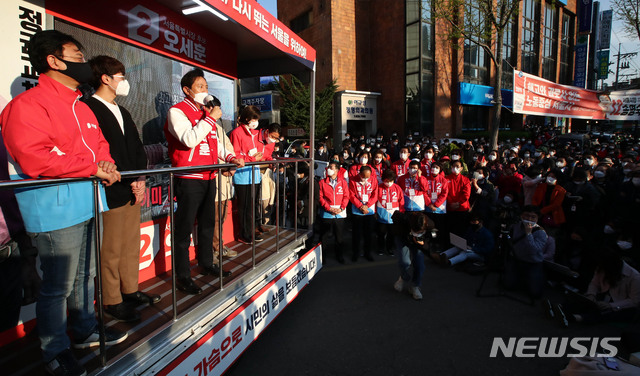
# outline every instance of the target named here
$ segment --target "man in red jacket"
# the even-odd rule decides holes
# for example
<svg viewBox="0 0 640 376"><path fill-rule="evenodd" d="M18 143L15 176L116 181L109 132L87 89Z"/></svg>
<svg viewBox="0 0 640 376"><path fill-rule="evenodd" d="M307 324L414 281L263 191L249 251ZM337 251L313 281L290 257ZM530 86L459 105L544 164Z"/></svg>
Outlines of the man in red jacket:
<svg viewBox="0 0 640 376"><path fill-rule="evenodd" d="M349 186L345 179L338 173L340 169L339 163L334 162L330 162L326 171L327 177L319 182L319 198L321 223L321 238L323 244L327 244L328 234L333 233L335 240L335 251L337 262L344 263L342 248L343 248L343 239L342 232L344 228L346 220L346 208L349 202Z"/></svg>
<svg viewBox="0 0 640 376"><path fill-rule="evenodd" d="M208 86L201 69L195 69L186 73L181 80L181 86L186 99L169 109L165 132L172 166L179 167L209 165L217 164L219 158L240 167L244 166L244 160L236 158L234 154L222 146L218 147L220 140L217 134L216 122L222 115L219 101L214 97L208 95ZM193 295L203 292L191 278L188 248L190 244L190 237L196 216L198 221L197 246L197 258L203 274L220 275L220 270L213 263L213 236L215 220L216 171L203 171L176 174L176 192L177 206L173 232L175 248L172 252L175 262L177 286L180 290ZM223 277L229 276L231 272L224 272Z"/></svg>
<svg viewBox="0 0 640 376"><path fill-rule="evenodd" d="M359 173L349 180L349 197L352 204L353 224L352 249L352 261L356 262L361 251L360 245L362 240L364 240L364 257L369 261L375 261L371 255L372 243L372 236L374 231L375 211L375 205L377 201L377 192L378 188L377 179L373 173L371 167L367 165L361 165Z"/></svg>
<svg viewBox="0 0 640 376"><path fill-rule="evenodd" d="M446 177L448 181L448 187L449 187L446 206L447 206L447 215L448 231L460 235L465 233L468 222L468 218L470 207L469 201L471 190L469 178L461 174L462 170L462 161L456 160L451 163L451 174Z"/></svg>
<svg viewBox="0 0 640 376"><path fill-rule="evenodd" d="M394 161L391 167L394 171L396 173L397 179L404 175L408 172L410 160L409 159L409 149L405 147L401 147L399 155L401 159Z"/></svg>

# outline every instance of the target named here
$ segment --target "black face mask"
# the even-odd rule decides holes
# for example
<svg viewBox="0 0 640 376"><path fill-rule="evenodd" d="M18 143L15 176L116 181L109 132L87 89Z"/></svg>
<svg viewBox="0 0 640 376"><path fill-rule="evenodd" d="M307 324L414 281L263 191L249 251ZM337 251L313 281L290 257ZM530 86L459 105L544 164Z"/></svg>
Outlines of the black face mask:
<svg viewBox="0 0 640 376"><path fill-rule="evenodd" d="M67 60L59 59L66 64L67 68L66 70L59 70L59 72L75 80L80 84L85 84L91 81L93 77L93 72L89 63L85 62L81 63L68 61Z"/></svg>

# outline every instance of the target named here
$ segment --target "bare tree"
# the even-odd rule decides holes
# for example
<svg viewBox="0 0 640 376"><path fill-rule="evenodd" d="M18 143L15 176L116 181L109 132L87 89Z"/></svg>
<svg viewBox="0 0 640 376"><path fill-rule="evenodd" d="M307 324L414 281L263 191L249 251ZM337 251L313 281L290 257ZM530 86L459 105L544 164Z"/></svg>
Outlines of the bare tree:
<svg viewBox="0 0 640 376"><path fill-rule="evenodd" d="M495 70L493 86L494 90L494 106L493 117L489 126L491 147L495 149L497 148L502 106L502 98L501 93L502 85L504 38L505 32L508 27L512 27L512 20L518 15L520 0L434 0L433 4L435 17L445 20L449 27L444 36L450 39L455 46L460 37L466 39L465 43L482 48L489 58Z"/></svg>
<svg viewBox="0 0 640 376"><path fill-rule="evenodd" d="M611 8L617 19L622 21L623 29L626 34L630 36L637 36L640 40L640 0L615 0L611 2Z"/></svg>

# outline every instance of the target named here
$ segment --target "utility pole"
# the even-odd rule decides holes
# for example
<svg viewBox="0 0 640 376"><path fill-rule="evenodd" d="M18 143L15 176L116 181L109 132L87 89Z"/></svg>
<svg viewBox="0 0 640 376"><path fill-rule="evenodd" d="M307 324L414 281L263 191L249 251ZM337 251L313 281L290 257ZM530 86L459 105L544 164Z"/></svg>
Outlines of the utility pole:
<svg viewBox="0 0 640 376"><path fill-rule="evenodd" d="M617 56L617 60L616 75L614 86L614 90L618 90L618 86L619 72L621 68L620 65L620 60L625 59L636 56L637 52L628 53L622 54L621 51L621 43L619 43L619 45L618 54L613 56ZM630 66L626 65L628 66L623 66L622 68L627 68Z"/></svg>

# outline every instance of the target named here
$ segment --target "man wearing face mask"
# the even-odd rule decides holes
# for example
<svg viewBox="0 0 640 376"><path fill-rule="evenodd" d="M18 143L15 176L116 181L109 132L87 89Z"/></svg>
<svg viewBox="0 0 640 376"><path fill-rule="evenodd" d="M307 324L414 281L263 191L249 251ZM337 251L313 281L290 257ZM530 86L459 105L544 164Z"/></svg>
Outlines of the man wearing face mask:
<svg viewBox="0 0 640 376"><path fill-rule="evenodd" d="M434 158L435 152L434 154L434 149L431 145L425 149L425 150L423 154L423 158L420 162L423 175L427 177L430 176L431 172L431 168L432 162L433 164L435 160Z"/></svg>
<svg viewBox="0 0 640 376"><path fill-rule="evenodd" d="M85 62L81 44L72 37L55 30L46 30L32 35L28 47L30 63L40 75L37 86L15 97L5 108L0 116L0 126L8 154L10 176L12 180L43 177L53 178L98 177L108 186L120 180L120 175L109 152L109 146L100 129L96 117L86 104L77 100L82 96L78 86L91 80L93 75L90 65ZM99 332L94 307L95 250L93 237L95 233L93 188L90 181L19 190L16 196L26 230L32 237L39 252L42 283L36 306L40 344L46 372L50 374L82 375L87 373L73 355L67 329L73 336L75 349L99 346ZM106 345L112 345L125 341L127 334L107 328L105 332ZM100 184L101 203L105 203L104 190Z"/></svg>
<svg viewBox="0 0 640 376"><path fill-rule="evenodd" d="M244 161L222 145L217 133L217 122L222 114L219 101L208 93L208 86L201 69L195 69L185 73L180 82L185 99L170 108L165 126L165 133L168 144L169 154L173 167L199 166L217 164L219 158L240 167L244 166ZM215 221L216 171L211 171L175 173L177 207L173 232L175 248L171 251L174 258L178 289L188 294L197 295L203 291L192 280L191 275L188 249L190 244L191 234L195 220L198 220L197 247L196 251L198 263L204 275L210 274L216 276L220 274L218 266L213 264L213 236ZM223 277L229 276L231 272L223 272Z"/></svg>
<svg viewBox="0 0 640 376"><path fill-rule="evenodd" d="M470 204L472 208L472 212L480 218L483 223L488 223L491 219L491 214L495 204L495 186L487 179L488 173L488 168L482 167L474 171L470 180L471 186Z"/></svg>
<svg viewBox="0 0 640 376"><path fill-rule="evenodd" d="M392 163L391 167L395 172L398 179L402 176L406 174L408 170L410 161L409 156L409 149L405 147L401 147L399 157L401 158Z"/></svg>
<svg viewBox="0 0 640 376"><path fill-rule="evenodd" d="M101 275L103 284L105 312L117 320L126 322L140 320L140 315L134 307L140 305L149 305L160 301L160 295L148 295L138 290L138 280L140 241L140 206L145 196L145 177L124 179L106 188L107 203L111 209L103 214L103 231ZM129 112L115 102L116 96L128 96L129 85L125 77L125 67L120 61L108 56L97 56L89 61L94 74L91 84L97 92L85 102L95 114L102 132L109 144L111 155L121 171L147 169L147 158L135 124Z"/></svg>
<svg viewBox="0 0 640 376"><path fill-rule="evenodd" d="M407 211L423 211L427 205L431 204L430 198L425 195L428 189L428 183L426 178L422 176L419 168L420 164L418 161L412 160L409 165L408 173L398 178L398 184L402 189L404 193L405 209Z"/></svg>
<svg viewBox="0 0 640 376"><path fill-rule="evenodd" d="M378 189L377 179L372 172L370 166L361 165L359 174L349 180L349 199L352 205L353 223L352 250L352 261L356 262L361 252L361 240L364 240L364 257L369 261L375 261L371 255L372 245L372 238L374 230L375 212L375 205L377 201Z"/></svg>
<svg viewBox="0 0 640 376"><path fill-rule="evenodd" d="M460 235L466 230L466 225L468 222L468 216L470 208L469 200L471 191L470 181L466 176L462 175L462 163L458 160L454 160L451 165L451 174L446 176L449 185L449 189L447 199L447 225L448 231Z"/></svg>

